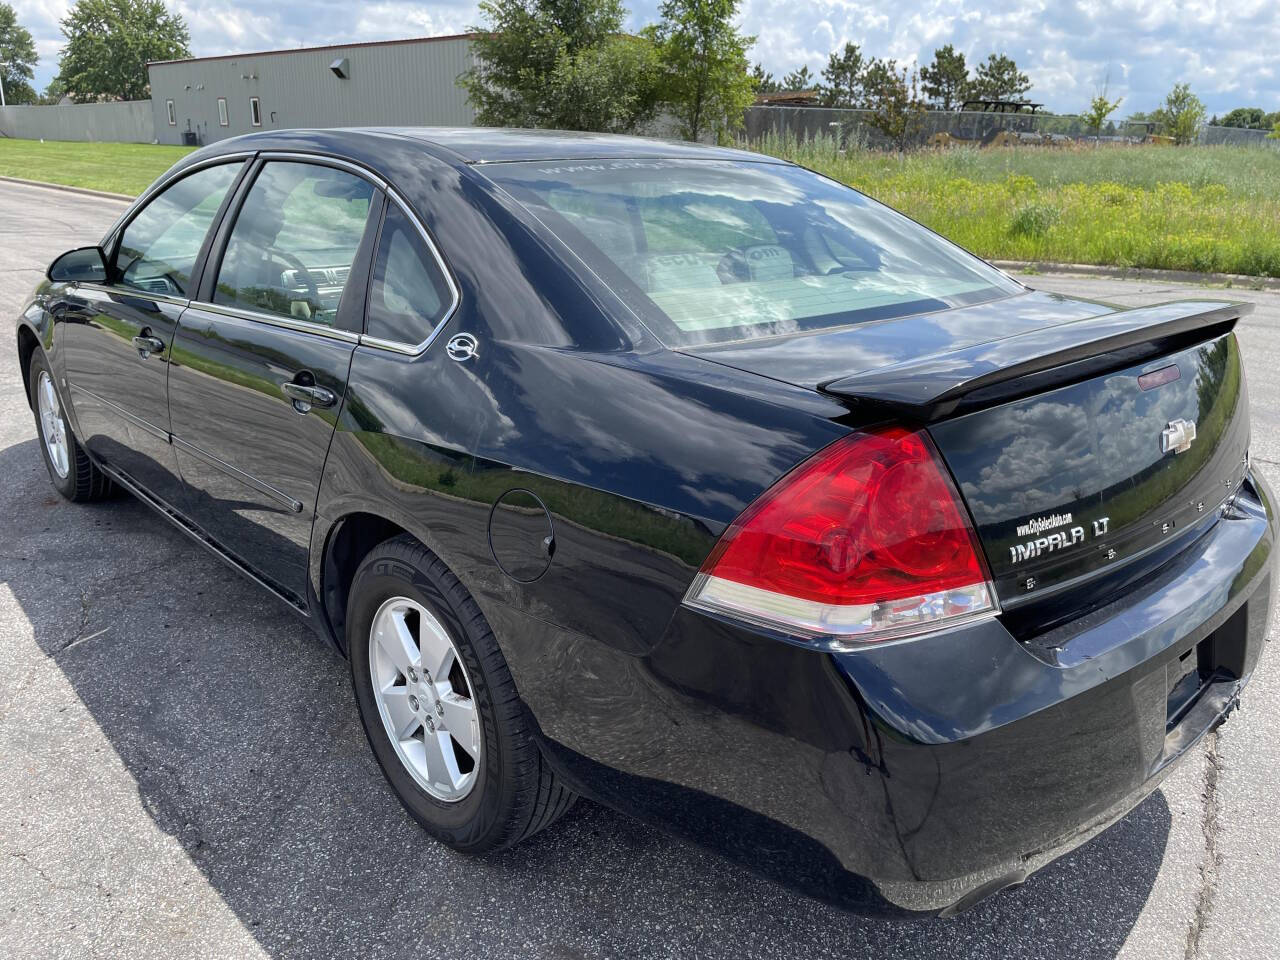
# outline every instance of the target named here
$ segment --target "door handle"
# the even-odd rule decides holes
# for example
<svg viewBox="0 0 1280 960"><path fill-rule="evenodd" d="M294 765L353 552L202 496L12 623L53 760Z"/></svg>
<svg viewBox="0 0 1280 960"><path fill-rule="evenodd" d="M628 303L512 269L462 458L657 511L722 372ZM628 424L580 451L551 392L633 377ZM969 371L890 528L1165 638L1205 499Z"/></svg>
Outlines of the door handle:
<svg viewBox="0 0 1280 960"><path fill-rule="evenodd" d="M163 353L165 346L165 342L159 338L151 335L145 330L142 335L133 337L132 342L133 346L138 350L140 357L145 358L153 354L159 353Z"/></svg>
<svg viewBox="0 0 1280 960"><path fill-rule="evenodd" d="M337 395L332 391L322 386L302 384L294 382L286 382L281 385L282 392L293 401L294 408L300 413L306 413L313 407L330 407L337 403Z"/></svg>

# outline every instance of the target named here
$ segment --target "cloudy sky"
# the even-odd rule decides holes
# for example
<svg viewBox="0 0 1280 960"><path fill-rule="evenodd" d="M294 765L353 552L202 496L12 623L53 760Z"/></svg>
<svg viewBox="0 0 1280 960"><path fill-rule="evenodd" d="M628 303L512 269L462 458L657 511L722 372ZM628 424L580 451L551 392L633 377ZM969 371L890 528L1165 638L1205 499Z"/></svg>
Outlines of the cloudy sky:
<svg viewBox="0 0 1280 960"><path fill-rule="evenodd" d="M1280 4L1273 0L981 0L900 0L864 3L847 0L742 0L742 28L758 38L751 55L778 76L806 62L815 73L826 62L827 53L851 40L871 54L907 61L928 61L936 47L951 42L974 63L994 51L1010 54L1035 83L1031 95L1058 112L1079 112L1106 82L1112 95L1125 96L1120 113L1152 109L1175 82L1186 79L1213 113L1244 105L1280 110ZM193 53L202 55L461 32L477 20L476 3L468 0L415 4L399 0L291 2L276 0L173 1L191 26ZM37 69L37 87L42 89L55 72L61 37L58 25L68 0L9 0L37 41L41 62ZM656 19L658 0L631 0L631 28Z"/></svg>

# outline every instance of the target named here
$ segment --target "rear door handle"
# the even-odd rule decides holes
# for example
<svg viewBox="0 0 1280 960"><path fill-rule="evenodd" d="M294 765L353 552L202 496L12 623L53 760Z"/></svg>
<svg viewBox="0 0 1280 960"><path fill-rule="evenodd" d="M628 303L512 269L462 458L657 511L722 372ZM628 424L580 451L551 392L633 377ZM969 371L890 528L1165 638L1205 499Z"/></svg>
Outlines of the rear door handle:
<svg viewBox="0 0 1280 960"><path fill-rule="evenodd" d="M313 407L332 407L337 401L337 395L332 391L322 386L301 384L294 382L286 382L281 385L282 392L293 401L294 408L300 413L306 413Z"/></svg>
<svg viewBox="0 0 1280 960"><path fill-rule="evenodd" d="M145 330L143 335L132 337L132 345L138 350L140 357L145 358L153 354L159 353L163 353L165 346L165 342L159 338L148 334Z"/></svg>

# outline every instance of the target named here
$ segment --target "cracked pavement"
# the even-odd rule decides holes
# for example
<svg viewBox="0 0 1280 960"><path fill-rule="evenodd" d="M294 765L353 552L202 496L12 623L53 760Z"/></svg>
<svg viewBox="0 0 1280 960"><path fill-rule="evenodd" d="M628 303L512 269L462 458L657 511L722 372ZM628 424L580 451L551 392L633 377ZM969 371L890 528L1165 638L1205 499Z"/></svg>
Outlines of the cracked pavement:
<svg viewBox="0 0 1280 960"><path fill-rule="evenodd" d="M64 249L96 240L122 207L108 200L0 183L0 664L0 957L306 957L337 956L763 957L1280 958L1275 864L1280 863L1280 661L1267 650L1237 714L1193 752L1158 792L1116 826L1014 889L951 921L876 922L840 913L585 801L555 827L513 851L478 862L440 847L414 826L385 787L359 728L345 667L288 611L130 498L82 507L61 502L46 480L13 354L13 318L49 260ZM1197 296L1241 296L1260 307L1240 328L1252 401L1255 461L1280 486L1280 294L1060 276L1023 277L1040 288L1134 304Z"/></svg>

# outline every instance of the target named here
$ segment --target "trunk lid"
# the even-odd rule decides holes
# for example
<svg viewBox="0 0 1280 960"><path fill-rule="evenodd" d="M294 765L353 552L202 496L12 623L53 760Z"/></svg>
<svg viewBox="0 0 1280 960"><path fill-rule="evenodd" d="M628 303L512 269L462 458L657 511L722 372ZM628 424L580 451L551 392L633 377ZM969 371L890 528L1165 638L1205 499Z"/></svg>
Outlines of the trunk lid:
<svg viewBox="0 0 1280 960"><path fill-rule="evenodd" d="M1035 292L995 303L814 334L696 349L703 358L825 391L874 417L926 424L973 516L1001 604L1008 611L1036 607L1036 627L1046 627L1053 616L1074 616L1153 568L1208 524L1239 485L1247 465L1248 413L1238 347L1230 328L1250 305L1207 300L1126 309ZM1042 613L1054 606L1030 601L1060 595L1057 614Z"/></svg>
<svg viewBox="0 0 1280 960"><path fill-rule="evenodd" d="M1100 600L1107 592L1095 580L1104 574L1120 585L1205 528L1242 481L1247 462L1249 427L1242 368L1235 336L1230 332L1142 363L934 424L929 431L953 474L975 522L1002 606L1009 610L1048 593L1064 592L1088 580L1090 596Z"/></svg>

